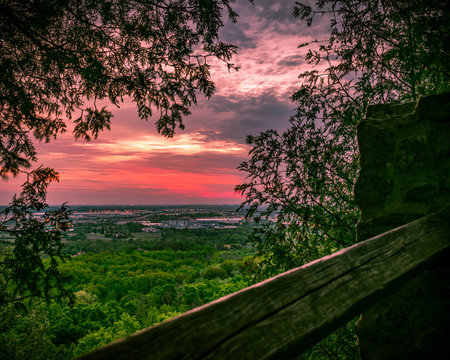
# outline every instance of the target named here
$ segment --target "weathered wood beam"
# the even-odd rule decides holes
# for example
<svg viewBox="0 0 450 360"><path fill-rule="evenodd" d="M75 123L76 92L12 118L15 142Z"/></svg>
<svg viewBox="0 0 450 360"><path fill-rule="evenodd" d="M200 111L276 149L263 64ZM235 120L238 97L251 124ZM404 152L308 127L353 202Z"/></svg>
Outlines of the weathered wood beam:
<svg viewBox="0 0 450 360"><path fill-rule="evenodd" d="M80 357L79 360L124 359L287 359L300 353L367 308L384 296L449 253L450 237L450 209L420 219L298 268L292 270L195 309L155 326L144 330Z"/></svg>

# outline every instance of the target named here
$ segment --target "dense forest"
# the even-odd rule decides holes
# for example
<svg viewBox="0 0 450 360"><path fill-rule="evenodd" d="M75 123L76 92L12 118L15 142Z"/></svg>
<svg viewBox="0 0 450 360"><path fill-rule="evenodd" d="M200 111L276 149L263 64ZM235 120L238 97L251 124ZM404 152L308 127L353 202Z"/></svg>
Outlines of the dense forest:
<svg viewBox="0 0 450 360"><path fill-rule="evenodd" d="M231 229L180 230L166 229L156 234L144 234L140 225L132 223L120 225L110 223L100 225L90 224L80 224L75 235L65 242L66 252L72 256L59 267L74 295L73 304L34 301L25 308L11 305L1 307L0 348L0 359L68 359L184 312L190 309L246 287L249 283L249 276L244 267L251 265L252 248L246 242L248 226ZM100 239L101 226L109 230L103 230L103 236L119 232L128 235L122 239ZM97 236L96 240L88 239Z"/></svg>
<svg viewBox="0 0 450 360"><path fill-rule="evenodd" d="M66 260L58 265L66 286L73 295L72 303L53 299L47 302L33 297L22 303L15 302L0 307L0 360L37 359L70 359L84 353L180 314L188 310L244 288L260 279L260 264L263 259L255 255L256 251L249 235L254 227L250 223L227 229L179 229L167 228L155 233L142 232L143 224L131 222L119 224L113 222L99 223L74 223L75 232L65 232L64 247ZM353 325L353 321L317 344L310 350L299 356L298 360L326 359L330 354L339 359L358 359ZM44 265L48 265L49 259L45 258Z"/></svg>

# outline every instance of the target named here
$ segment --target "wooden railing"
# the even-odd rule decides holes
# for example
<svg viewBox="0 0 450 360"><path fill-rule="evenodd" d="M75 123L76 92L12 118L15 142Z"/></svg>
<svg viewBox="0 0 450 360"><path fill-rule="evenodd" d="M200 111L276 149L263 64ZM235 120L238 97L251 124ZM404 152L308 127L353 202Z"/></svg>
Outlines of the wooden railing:
<svg viewBox="0 0 450 360"><path fill-rule="evenodd" d="M300 353L348 321L440 259L449 254L450 236L450 212L448 208L439 212L420 219L330 255L257 284L144 330L80 357L79 360L122 359L288 359Z"/></svg>

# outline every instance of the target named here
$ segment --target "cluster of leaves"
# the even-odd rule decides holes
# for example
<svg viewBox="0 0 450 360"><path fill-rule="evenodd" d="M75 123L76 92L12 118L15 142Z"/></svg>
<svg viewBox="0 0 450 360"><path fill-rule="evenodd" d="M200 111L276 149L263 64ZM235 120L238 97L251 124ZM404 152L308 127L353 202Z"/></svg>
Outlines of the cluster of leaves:
<svg viewBox="0 0 450 360"><path fill-rule="evenodd" d="M64 285L68 279L58 269L58 263L65 260L65 256L62 250L61 232L66 226L70 212L64 205L60 208L52 211L45 211L42 221L36 218L34 213L42 211L49 206L45 202L46 191L50 181L58 181L58 175L54 170L41 167L27 174L28 179L23 186L23 190L19 196L15 196L9 206L2 212L3 218L0 222L0 232L4 235L0 240L0 306L10 302L19 302L27 298L44 298L48 301L53 297L72 299L71 293L64 289Z"/></svg>
<svg viewBox="0 0 450 360"><path fill-rule="evenodd" d="M67 130L66 120L75 117L74 137L86 139L96 138L99 132L110 127L111 113L105 108L98 109L95 101L106 99L118 107L126 95L136 102L141 119L149 119L154 109L158 109L157 130L166 136L172 136L177 127L183 128L182 118L190 113L189 107L197 102L196 90L209 97L214 91L214 84L210 78L210 66L207 62L207 57L215 57L225 62L230 69L235 67L230 61L237 47L218 40L218 31L223 24L222 15L225 8L233 22L238 15L230 8L230 0L205 1L201 0L134 1L86 0L46 0L24 1L0 0L0 137L0 175L4 177L10 174L17 175L22 167L28 167L37 155L29 134L42 141L48 141Z"/></svg>
<svg viewBox="0 0 450 360"><path fill-rule="evenodd" d="M250 158L238 167L247 174L247 181L235 189L246 197L241 207L247 209L247 216L257 220L276 216L276 221L265 221L253 234L260 259L261 277L269 276L299 265L349 245L355 241L355 227L358 217L358 210L354 198L353 189L358 171L358 149L356 141L356 126L364 116L367 104L413 100L419 95L446 91L450 90L450 70L447 59L450 54L450 4L444 0L418 1L317 0L314 7L297 1L293 13L310 26L318 18L329 20L329 37L301 44L306 50L305 58L312 68L299 76L303 84L291 97L298 105L295 115L290 120L291 126L281 134L271 129L256 136L248 136L247 141L251 147Z"/></svg>
<svg viewBox="0 0 450 360"><path fill-rule="evenodd" d="M354 329L355 324L357 323L357 319L352 320L326 338L321 341L314 346L297 357L296 360L327 360L331 359L348 360L361 360L360 355L356 346L357 338Z"/></svg>
<svg viewBox="0 0 450 360"><path fill-rule="evenodd" d="M281 135L272 130L247 139L253 146L250 159L240 165L240 170L247 171L250 181L235 188L247 197L243 205L248 207L246 216L253 216L262 224L253 231L252 237L261 258L259 263L261 274L257 278L271 276L320 257L352 244L354 240L354 225L359 217L353 197L353 184L357 171L357 162L352 156L342 157L337 149L352 154L355 150L355 141L348 142L344 135L337 137L326 133L332 131L325 126L319 127L314 121L296 122L299 118L291 120L292 127ZM276 216L275 221L267 220L272 215Z"/></svg>

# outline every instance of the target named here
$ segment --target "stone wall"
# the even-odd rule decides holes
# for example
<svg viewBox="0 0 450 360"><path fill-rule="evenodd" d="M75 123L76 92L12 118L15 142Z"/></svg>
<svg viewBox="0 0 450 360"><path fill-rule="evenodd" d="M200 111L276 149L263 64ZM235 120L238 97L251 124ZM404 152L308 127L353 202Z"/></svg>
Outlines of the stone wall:
<svg viewBox="0 0 450 360"><path fill-rule="evenodd" d="M450 93L438 95L422 97L416 102L369 106L366 119L358 126L358 139L360 150L360 175L355 188L355 196L361 210L361 218L357 230L359 240L363 240L431 213L450 203ZM450 358L450 314L449 265L444 262L425 272L376 305L363 315L357 326L361 355L363 359L441 359Z"/></svg>

